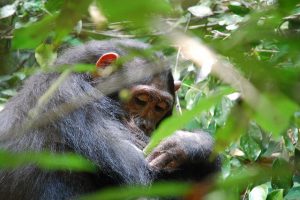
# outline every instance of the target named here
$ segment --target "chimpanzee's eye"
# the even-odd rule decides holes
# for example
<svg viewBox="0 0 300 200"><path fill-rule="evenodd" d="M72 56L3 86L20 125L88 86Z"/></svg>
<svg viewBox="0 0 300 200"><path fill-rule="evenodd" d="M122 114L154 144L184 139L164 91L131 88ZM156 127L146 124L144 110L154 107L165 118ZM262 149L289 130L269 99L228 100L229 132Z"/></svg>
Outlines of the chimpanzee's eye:
<svg viewBox="0 0 300 200"><path fill-rule="evenodd" d="M165 110L163 108L159 106L155 106L155 110L158 112L163 112Z"/></svg>
<svg viewBox="0 0 300 200"><path fill-rule="evenodd" d="M149 99L148 95L142 94L143 95L139 95L134 97L134 102L138 105L143 106L147 105L147 104L149 100Z"/></svg>
<svg viewBox="0 0 300 200"><path fill-rule="evenodd" d="M168 108L168 106L166 102L161 102L159 103L155 106L155 110L158 112L163 112L167 110Z"/></svg>

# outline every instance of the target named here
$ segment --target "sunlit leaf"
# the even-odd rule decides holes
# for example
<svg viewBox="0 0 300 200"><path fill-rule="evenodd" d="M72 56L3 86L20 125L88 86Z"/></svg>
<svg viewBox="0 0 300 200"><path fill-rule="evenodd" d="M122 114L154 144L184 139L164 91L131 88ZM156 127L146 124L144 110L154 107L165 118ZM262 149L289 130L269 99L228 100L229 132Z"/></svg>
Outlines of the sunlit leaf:
<svg viewBox="0 0 300 200"><path fill-rule="evenodd" d="M268 192L268 188L267 185L263 184L264 185L260 185L253 188L249 194L249 200L265 200L267 197Z"/></svg>
<svg viewBox="0 0 300 200"><path fill-rule="evenodd" d="M188 11L192 13L195 16L201 18L209 16L213 14L213 13L210 7L202 5L199 5L195 6L188 8Z"/></svg>
<svg viewBox="0 0 300 200"><path fill-rule="evenodd" d="M269 193L266 200L283 200L283 189L278 189L280 190L275 190Z"/></svg>
<svg viewBox="0 0 300 200"><path fill-rule="evenodd" d="M259 156L261 152L261 148L260 147L256 142L249 134L246 134L242 136L240 140L240 145L242 150L245 154L247 158L253 161L255 161Z"/></svg>
<svg viewBox="0 0 300 200"><path fill-rule="evenodd" d="M10 4L12 5L6 5L0 8L0 19L9 17L13 15L16 11L16 5L14 4Z"/></svg>

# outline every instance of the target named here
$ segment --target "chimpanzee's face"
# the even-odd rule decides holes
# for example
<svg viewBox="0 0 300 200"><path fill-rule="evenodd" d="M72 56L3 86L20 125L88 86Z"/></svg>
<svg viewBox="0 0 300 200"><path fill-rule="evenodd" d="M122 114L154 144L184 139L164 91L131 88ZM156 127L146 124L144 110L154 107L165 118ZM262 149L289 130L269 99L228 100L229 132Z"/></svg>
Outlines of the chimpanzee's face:
<svg viewBox="0 0 300 200"><path fill-rule="evenodd" d="M136 85L131 88L131 96L130 101L122 103L125 110L129 115L130 120L140 129L147 135L150 135L156 127L157 123L161 121L172 109L174 102L174 98L168 88L174 88L168 85L166 78L162 79L161 76L155 76L146 84L140 84Z"/></svg>
<svg viewBox="0 0 300 200"><path fill-rule="evenodd" d="M121 102L122 106L124 110L127 115L127 123L134 128L137 128L144 132L146 135L150 135L162 119L170 114L174 103L174 98L175 86L174 82L173 77L170 70L166 70L154 75L148 76L143 79L129 88L131 92L131 98L125 102ZM145 65L150 67L154 65L157 66L166 65L167 63L159 59L155 61L153 60L147 60L139 57L135 57L134 59L126 62L123 67L129 71L136 66ZM105 70L119 58L119 54L113 52L109 52L100 56L96 64L98 70L102 71ZM94 78L102 77L102 74L97 72L94 76ZM116 97L111 97L113 98L120 100ZM131 75L134 76L134 71Z"/></svg>

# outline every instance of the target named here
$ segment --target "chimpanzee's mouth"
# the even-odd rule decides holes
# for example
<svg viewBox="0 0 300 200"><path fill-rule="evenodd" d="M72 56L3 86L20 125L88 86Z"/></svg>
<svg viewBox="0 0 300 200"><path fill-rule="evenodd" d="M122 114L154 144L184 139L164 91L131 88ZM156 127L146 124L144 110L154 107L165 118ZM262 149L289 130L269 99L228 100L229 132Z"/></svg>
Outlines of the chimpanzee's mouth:
<svg viewBox="0 0 300 200"><path fill-rule="evenodd" d="M135 124L140 130L144 132L145 135L150 136L151 136L152 132L153 132L155 127L151 125L153 124L147 120L144 119L138 116L137 116L133 118L133 120Z"/></svg>

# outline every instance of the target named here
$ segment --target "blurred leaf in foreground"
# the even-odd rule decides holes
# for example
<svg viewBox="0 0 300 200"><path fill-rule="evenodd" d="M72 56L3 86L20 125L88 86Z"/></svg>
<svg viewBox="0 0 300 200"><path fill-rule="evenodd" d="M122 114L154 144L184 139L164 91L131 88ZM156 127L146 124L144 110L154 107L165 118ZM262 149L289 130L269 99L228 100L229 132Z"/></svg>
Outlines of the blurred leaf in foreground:
<svg viewBox="0 0 300 200"><path fill-rule="evenodd" d="M149 187L150 186L133 186L135 187L130 186L124 187L110 188L90 195L84 196L79 199L84 200L117 200L132 199L140 197L173 197L182 196L186 194L190 191L191 187L191 185L184 183L169 182L169 183L165 182L167 183L156 183Z"/></svg>
<svg viewBox="0 0 300 200"><path fill-rule="evenodd" d="M48 0L45 4L45 8L50 12L54 12L59 10L63 5L64 1L58 0Z"/></svg>
<svg viewBox="0 0 300 200"><path fill-rule="evenodd" d="M72 153L56 154L48 152L30 152L14 153L1 150L0 153L0 167L5 169L10 168L22 167L28 165L35 165L42 169L49 170L66 170L81 171L94 172L96 169L94 165L89 161L82 157L76 154Z"/></svg>
<svg viewBox="0 0 300 200"><path fill-rule="evenodd" d="M128 20L134 22L138 24L142 24L148 21L151 19L151 15L159 14L163 14L169 12L171 8L167 1L155 0L149 0L145 1L137 0L126 0L128 1L120 0L98 0L99 3L106 17L113 22L124 21Z"/></svg>
<svg viewBox="0 0 300 200"><path fill-rule="evenodd" d="M48 16L41 20L33 24L23 28L17 29L14 32L13 48L17 49L18 48L26 48L31 49L29 48L34 48L48 37L48 35L53 29L55 18L55 16Z"/></svg>
<svg viewBox="0 0 300 200"><path fill-rule="evenodd" d="M267 131L272 132L274 136L278 136L279 135L285 130L286 130L289 124L292 117L297 110L299 106L296 103L285 96L280 94L262 94L257 106L255 115L255 119L258 124Z"/></svg>
<svg viewBox="0 0 300 200"><path fill-rule="evenodd" d="M82 18L83 14L87 13L88 8L92 1L93 0L77 0L75 4L74 1L70 0L65 0L61 10L56 20L56 43L61 41L75 26L78 21Z"/></svg>
<svg viewBox="0 0 300 200"><path fill-rule="evenodd" d="M35 53L35 57L39 65L43 68L48 67L46 66L51 66L53 64L57 57L57 53L55 52L54 51L54 46L50 44L45 44L43 43L37 47Z"/></svg>
<svg viewBox="0 0 300 200"><path fill-rule="evenodd" d="M215 105L221 101L223 96L229 94L233 92L233 89L229 88L227 88L220 91L214 95L207 97L207 98L200 101L198 103L193 109L185 112L180 116L178 116L174 115L166 120L164 120L160 126L158 128L153 134L151 138L151 140L145 151L146 154L150 153L163 139L169 136L189 123L195 116L204 111L210 108L214 105Z"/></svg>

